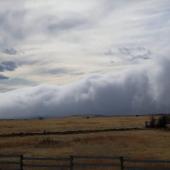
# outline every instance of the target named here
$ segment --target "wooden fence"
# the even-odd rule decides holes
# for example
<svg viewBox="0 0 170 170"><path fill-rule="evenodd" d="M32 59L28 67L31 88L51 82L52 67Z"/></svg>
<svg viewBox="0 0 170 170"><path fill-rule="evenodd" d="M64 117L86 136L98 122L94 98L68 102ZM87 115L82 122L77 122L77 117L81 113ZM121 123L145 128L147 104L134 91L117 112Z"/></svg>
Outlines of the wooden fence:
<svg viewBox="0 0 170 170"><path fill-rule="evenodd" d="M170 170L170 161L168 160L144 160L130 159L122 157L96 156L80 156L58 157L35 157L19 155L0 155L0 170L58 170L93 170L145 170Z"/></svg>

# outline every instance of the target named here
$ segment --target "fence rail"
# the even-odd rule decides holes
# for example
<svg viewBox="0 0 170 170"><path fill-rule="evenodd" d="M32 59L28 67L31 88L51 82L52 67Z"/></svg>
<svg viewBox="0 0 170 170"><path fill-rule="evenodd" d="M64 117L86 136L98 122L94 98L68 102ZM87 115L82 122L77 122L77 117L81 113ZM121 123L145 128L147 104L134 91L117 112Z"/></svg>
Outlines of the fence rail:
<svg viewBox="0 0 170 170"><path fill-rule="evenodd" d="M87 170L92 170L90 169L97 170L148 170L170 170L170 160L146 160L130 159L122 157L100 156L74 156L74 155L66 157L34 157L19 155L0 155L0 170L50 170L58 169L63 170L80 170L78 169Z"/></svg>

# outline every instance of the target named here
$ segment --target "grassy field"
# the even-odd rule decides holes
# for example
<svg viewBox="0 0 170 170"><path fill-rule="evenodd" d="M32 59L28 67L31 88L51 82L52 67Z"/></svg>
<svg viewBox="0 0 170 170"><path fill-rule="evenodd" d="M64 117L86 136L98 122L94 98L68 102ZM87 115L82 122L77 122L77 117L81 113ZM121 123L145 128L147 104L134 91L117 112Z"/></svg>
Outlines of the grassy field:
<svg viewBox="0 0 170 170"><path fill-rule="evenodd" d="M62 135L58 136L56 135L44 136L10 137L5 138L1 137L0 140L0 153L13 154L20 154L36 156L55 156L78 155L94 155L117 156L124 156L142 159L150 158L157 159L170 159L170 132L162 130L141 130L139 131L118 131L112 132L92 133L88 134L68 135ZM74 117L58 119L32 120L0 120L0 134L6 133L23 132L31 132L52 131L78 130L89 129L121 128L124 127L144 127L144 122L150 118L147 116L130 117L96 117L92 118L80 117Z"/></svg>
<svg viewBox="0 0 170 170"><path fill-rule="evenodd" d="M137 116L120 117L116 116L114 117L73 117L63 118L53 119L49 119L37 120L39 119L31 120L0 120L0 134L6 133L27 132L35 132L52 131L58 131L75 130L96 129L116 128L137 127L141 128L145 126L144 122L150 118L147 116Z"/></svg>

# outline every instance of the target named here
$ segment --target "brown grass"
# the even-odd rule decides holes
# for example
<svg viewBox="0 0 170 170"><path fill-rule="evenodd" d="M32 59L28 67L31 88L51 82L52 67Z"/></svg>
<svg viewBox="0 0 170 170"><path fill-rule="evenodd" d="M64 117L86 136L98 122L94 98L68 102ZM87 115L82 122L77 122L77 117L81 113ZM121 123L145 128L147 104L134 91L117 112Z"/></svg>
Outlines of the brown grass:
<svg viewBox="0 0 170 170"><path fill-rule="evenodd" d="M58 136L56 135L44 136L16 137L0 138L0 153L13 154L20 154L36 156L57 156L80 155L92 155L119 156L123 155L123 156L135 158L140 159L148 158L157 159L170 159L170 134L168 131L160 130L145 130L141 131L121 131L96 133L88 134L71 135L63 136L65 135ZM69 118L59 119L35 120L12 120L8 121L6 120L0 121L0 133L23 132L40 132L44 130L49 131L79 130L82 129L94 129L126 127L144 127L145 120L148 120L148 117L112 117L108 118L104 117L90 118L90 119L79 117L73 117Z"/></svg>
<svg viewBox="0 0 170 170"><path fill-rule="evenodd" d="M34 120L0 120L0 134L4 133L27 132L35 132L52 131L58 131L73 130L94 129L116 128L137 127L144 127L144 122L150 118L147 116L137 116L120 117L116 116L114 117L93 117L89 118L83 117L73 117L54 119Z"/></svg>

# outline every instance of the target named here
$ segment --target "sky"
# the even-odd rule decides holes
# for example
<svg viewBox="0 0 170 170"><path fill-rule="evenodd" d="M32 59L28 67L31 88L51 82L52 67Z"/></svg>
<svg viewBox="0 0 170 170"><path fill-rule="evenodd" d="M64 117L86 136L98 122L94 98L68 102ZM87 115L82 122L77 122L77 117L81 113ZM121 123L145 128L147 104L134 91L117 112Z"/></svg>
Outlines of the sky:
<svg viewBox="0 0 170 170"><path fill-rule="evenodd" d="M91 114L111 115L134 114L170 113L170 55L170 41L169 37L170 33L170 1L168 0L101 0L52 0L48 1L44 0L0 0L0 118L25 118L52 117Z"/></svg>

